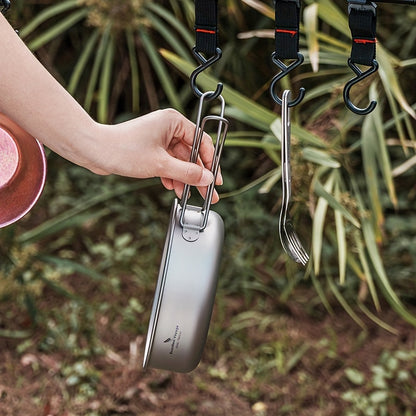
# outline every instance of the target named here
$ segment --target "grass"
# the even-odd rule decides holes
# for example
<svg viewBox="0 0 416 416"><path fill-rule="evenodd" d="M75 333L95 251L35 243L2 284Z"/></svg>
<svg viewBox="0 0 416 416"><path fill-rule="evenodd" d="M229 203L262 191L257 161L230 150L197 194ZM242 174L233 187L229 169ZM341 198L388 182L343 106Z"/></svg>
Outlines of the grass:
<svg viewBox="0 0 416 416"><path fill-rule="evenodd" d="M53 233L34 233L29 247L36 247L39 259L50 265L50 274L43 275L41 292L20 298L21 303L2 302L1 327L9 329L0 338L1 350L4 357L1 369L4 398L0 407L5 412L41 414L47 409L58 414L64 410L70 415L105 416L116 413L153 415L161 409L186 415L224 411L263 415L334 415L342 409L348 414L368 415L372 408L388 410L390 416L414 411L410 398L415 386L411 359L399 359L397 371L385 380L388 386L383 395L373 380L374 366L384 365L384 355L411 357L415 348L414 330L396 317L389 308L378 314L384 325L376 324L358 307L350 307L364 325L358 326L333 296L327 296L328 311L298 266L289 262L279 248L273 191L258 195L258 186L233 197L223 199L215 208L224 218L227 229L215 309L206 348L199 368L189 375L176 375L158 371L141 371L141 363L148 320L168 218L172 193L160 192L160 185L154 183L148 188L126 192L113 192L112 198L99 200L100 208L112 211L98 218L89 217L73 226L59 228ZM97 195L97 188L122 189L131 181L97 177L52 157L50 166L66 173L50 180L47 192L30 216L16 226L16 236L44 217L74 209L75 196L82 191L87 201L90 194ZM224 170L225 179L224 192L229 192L253 174L253 167L248 162L238 178ZM411 239L412 232L397 216L387 221L389 233L401 233ZM406 249L395 244L385 253L394 259L398 251L406 257ZM224 166L233 165L235 153L224 158ZM355 295L337 287L350 302ZM360 385L353 381L357 374L362 376ZM20 398L19 403L12 400L17 393ZM66 196L62 199L61 189L66 189ZM410 262L408 276L412 275Z"/></svg>

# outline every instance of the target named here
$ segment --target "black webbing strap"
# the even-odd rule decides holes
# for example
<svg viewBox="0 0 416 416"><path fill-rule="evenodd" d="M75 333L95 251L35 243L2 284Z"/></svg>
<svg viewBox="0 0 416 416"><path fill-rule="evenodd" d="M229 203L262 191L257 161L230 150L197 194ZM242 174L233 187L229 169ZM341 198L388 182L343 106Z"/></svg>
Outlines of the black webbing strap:
<svg viewBox="0 0 416 416"><path fill-rule="evenodd" d="M351 60L354 64L360 64L370 66L372 66L373 61L376 57L376 8L376 4L372 2L366 1L365 2L357 0L349 0L349 5L348 9L349 17L349 25L352 37Z"/></svg>
<svg viewBox="0 0 416 416"><path fill-rule="evenodd" d="M297 59L299 50L299 35L300 13L300 0L275 0L275 45L276 57L281 60L288 59Z"/></svg>
<svg viewBox="0 0 416 416"><path fill-rule="evenodd" d="M209 56L215 55L218 42L217 15L217 8L218 0L195 0L195 33L196 41L195 48L196 52L205 54Z"/></svg>

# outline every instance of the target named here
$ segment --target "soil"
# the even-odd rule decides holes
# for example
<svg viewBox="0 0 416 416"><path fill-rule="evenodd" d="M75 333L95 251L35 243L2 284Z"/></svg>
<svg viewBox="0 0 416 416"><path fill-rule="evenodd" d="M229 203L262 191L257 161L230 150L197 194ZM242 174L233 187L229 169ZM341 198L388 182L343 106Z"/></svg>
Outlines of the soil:
<svg viewBox="0 0 416 416"><path fill-rule="evenodd" d="M201 363L196 370L188 374L179 374L150 369L145 371L141 368L144 346L144 333L138 335L124 329L121 320L110 319L104 314L97 314L95 323L98 338L105 349L100 353L85 358L97 376L93 395L83 394L79 385L69 386L64 371L75 359L68 350L43 351L38 347L44 334L32 335L29 348L21 348L22 340L0 337L0 415L8 416L137 415L149 416L164 415L176 416L195 415L215 416L316 415L329 416L342 415L346 404L341 395L353 385L345 378L345 369L352 366L368 376L382 351L411 350L415 348L416 330L397 318L396 314L388 309L380 317L397 331L394 335L370 321L366 322L367 328L364 332L341 307L331 315L322 309L314 308L314 313L305 313L304 302L312 295L307 290L283 306L274 304L270 298L258 311L253 303L247 310L247 303L238 297L226 296L218 302L225 305L225 316L216 306L211 325L211 330ZM236 323L232 320L244 313L253 313L252 322L224 335ZM45 308L48 302L59 303L63 299L51 296L44 296ZM256 318L259 313L270 318L266 323ZM273 358L268 361L261 359L262 355Z"/></svg>

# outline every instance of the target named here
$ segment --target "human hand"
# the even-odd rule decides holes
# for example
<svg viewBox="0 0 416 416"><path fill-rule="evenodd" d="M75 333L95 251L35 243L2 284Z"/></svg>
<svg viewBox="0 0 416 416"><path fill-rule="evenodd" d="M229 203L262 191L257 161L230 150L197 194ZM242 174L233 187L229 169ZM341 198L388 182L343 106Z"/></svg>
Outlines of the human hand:
<svg viewBox="0 0 416 416"><path fill-rule="evenodd" d="M116 125L99 125L99 135L94 146L89 145L82 155L87 158L83 165L92 171L99 174L116 174L139 178L160 177L163 185L170 190L174 190L177 196L181 197L185 183L196 186L201 194L205 196L208 185L212 183L214 177L210 171L214 150L211 138L208 134L204 133L200 147L198 164L188 162L190 156L195 130L195 125L178 112L171 109L154 111L141 117ZM216 180L216 185L222 185L222 176L219 171ZM214 191L212 202L218 202L218 193Z"/></svg>
<svg viewBox="0 0 416 416"><path fill-rule="evenodd" d="M164 186L175 191L176 195L180 198L185 183L198 187L203 196L206 192L206 187L214 180L210 170L214 149L210 137L204 134L200 150L200 158L198 164L188 162L196 126L175 110L160 110L117 125L104 125L95 122L79 104L52 76L39 62L0 14L0 52L4 66L0 80L0 111L11 119L53 151L65 158L96 173L103 174L116 174L138 178L161 177ZM219 186L223 182L219 172L216 182ZM218 194L214 192L212 202L218 201Z"/></svg>

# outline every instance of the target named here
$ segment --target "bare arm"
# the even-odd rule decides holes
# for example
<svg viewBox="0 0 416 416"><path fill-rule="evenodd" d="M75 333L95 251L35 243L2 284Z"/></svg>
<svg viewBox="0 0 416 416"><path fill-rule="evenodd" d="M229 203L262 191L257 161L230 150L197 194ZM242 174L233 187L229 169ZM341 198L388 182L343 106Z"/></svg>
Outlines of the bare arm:
<svg viewBox="0 0 416 416"><path fill-rule="evenodd" d="M117 174L136 178L161 177L164 185L169 189L174 189L177 195L181 194L184 182L203 188L212 182L212 174L204 166L210 168L213 151L212 141L207 134L204 137L200 153L203 167L188 162L195 127L193 123L174 110L160 110L117 125L105 125L95 122L70 94L53 77L39 62L14 31L2 15L0 15L0 51L2 70L0 78L0 111L12 119L32 135L52 150L65 158L98 174ZM222 179L220 174L216 183L221 183ZM215 194L213 202L219 197Z"/></svg>

